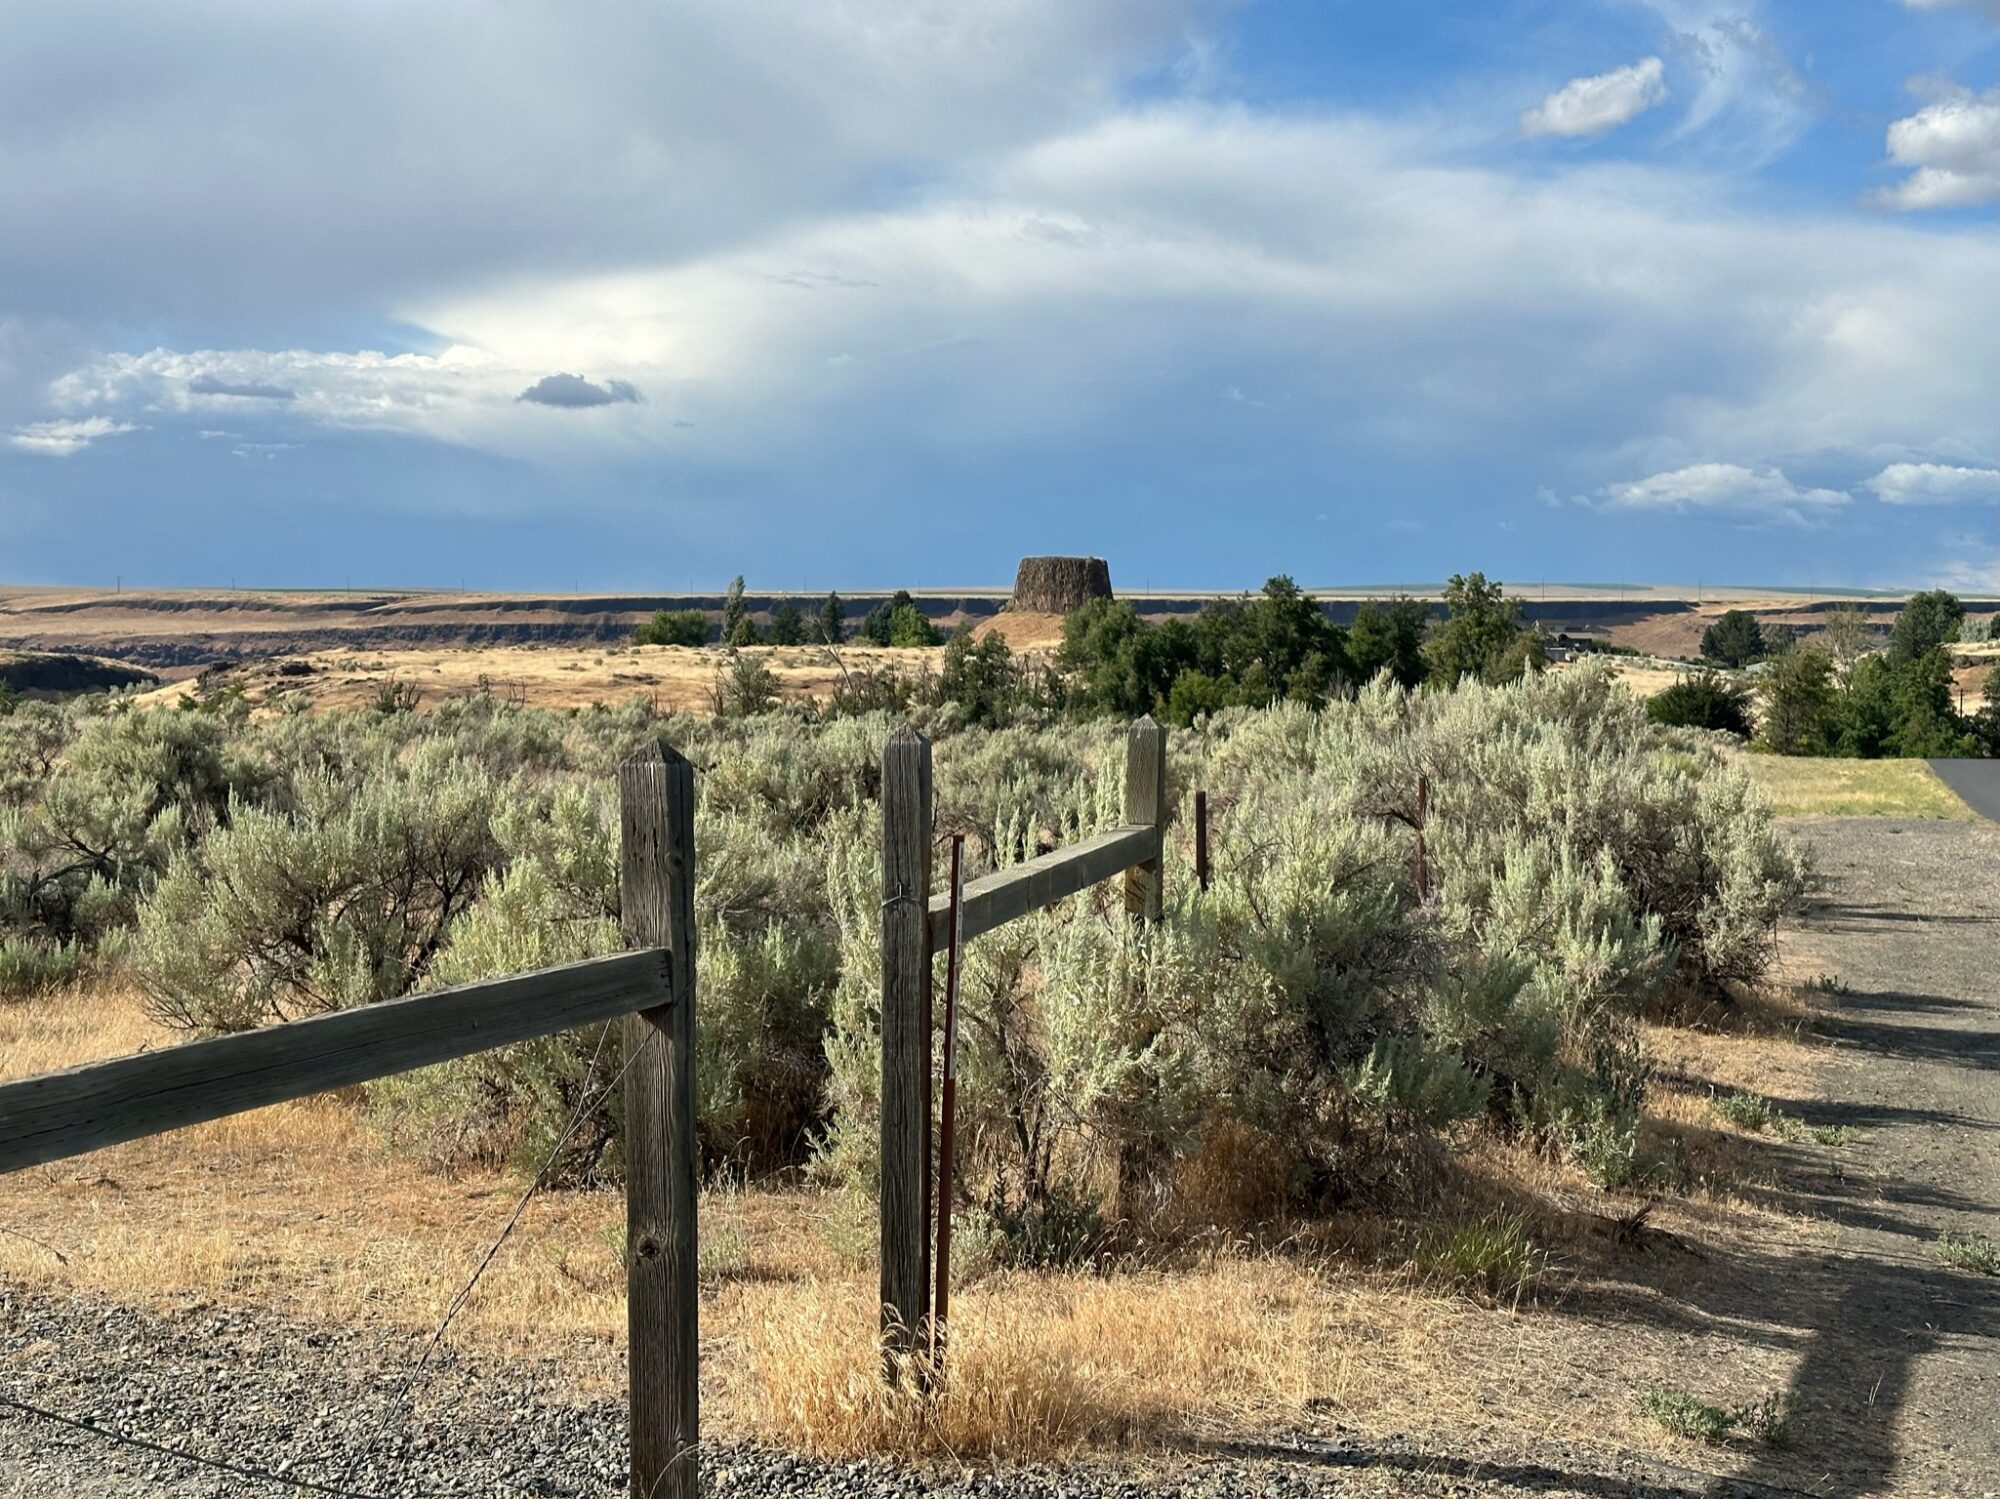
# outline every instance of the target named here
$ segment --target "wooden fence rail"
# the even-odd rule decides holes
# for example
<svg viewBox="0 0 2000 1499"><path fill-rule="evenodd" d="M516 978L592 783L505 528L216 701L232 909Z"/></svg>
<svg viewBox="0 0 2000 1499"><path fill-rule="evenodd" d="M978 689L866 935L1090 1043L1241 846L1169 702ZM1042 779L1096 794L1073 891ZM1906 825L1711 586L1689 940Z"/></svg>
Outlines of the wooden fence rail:
<svg viewBox="0 0 2000 1499"><path fill-rule="evenodd" d="M881 1323L886 1373L897 1381L911 1355L927 1346L932 1303L931 1216L950 1212L950 1184L931 1180L932 958L950 937L949 895L931 896L933 811L931 745L908 727L891 736L883 757L882 1016L880 1248ZM1162 913L1161 853L1166 810L1166 731L1148 715L1128 730L1123 826L965 885L962 894L962 937L968 940L1103 881L1124 875L1125 908L1134 919L1158 921Z"/></svg>
<svg viewBox="0 0 2000 1499"><path fill-rule="evenodd" d="M8 1171L625 1015L630 1069L626 1076L627 1244L632 1494L638 1499L696 1499L698 1471L696 1153L694 1093L694 773L684 757L657 745L620 766L624 935L638 950L329 1014L0 1084L0 1171Z"/></svg>
<svg viewBox="0 0 2000 1499"><path fill-rule="evenodd" d="M1115 829L966 884L963 888L962 938L968 940L1159 857L1160 831L1153 825L1131 825ZM934 896L929 903L928 934L931 951L942 951L949 937L949 894Z"/></svg>
<svg viewBox="0 0 2000 1499"><path fill-rule="evenodd" d="M35 1166L84 1152L436 1063L668 1002L667 954L657 949L629 952L285 1023L0 1084L0 1173Z"/></svg>

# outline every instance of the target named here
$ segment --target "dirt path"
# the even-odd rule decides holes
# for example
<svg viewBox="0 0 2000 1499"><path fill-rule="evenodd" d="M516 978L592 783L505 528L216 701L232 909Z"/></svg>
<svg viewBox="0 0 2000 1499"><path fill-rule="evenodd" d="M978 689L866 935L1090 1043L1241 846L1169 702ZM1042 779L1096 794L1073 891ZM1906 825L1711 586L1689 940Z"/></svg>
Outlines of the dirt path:
<svg viewBox="0 0 2000 1499"><path fill-rule="evenodd" d="M1803 822L1793 830L1813 848L1827 885L1786 947L1794 967L1829 976L1836 1052L1819 1099L1777 1101L1813 1125L1849 1125L1862 1133L1842 1162L1789 1180L1795 1204L1822 1213L1834 1228L1824 1257L1772 1269L1766 1306L1792 1305L1807 1313L1792 1329L1803 1345L1791 1382L1794 1453L1776 1453L1754 1465L1751 1476L1780 1479L1830 1495L1897 1494L1955 1496L2000 1495L2000 1281L1942 1266L1933 1245L1949 1229L2000 1237L2000 829L1987 824L1846 819Z"/></svg>

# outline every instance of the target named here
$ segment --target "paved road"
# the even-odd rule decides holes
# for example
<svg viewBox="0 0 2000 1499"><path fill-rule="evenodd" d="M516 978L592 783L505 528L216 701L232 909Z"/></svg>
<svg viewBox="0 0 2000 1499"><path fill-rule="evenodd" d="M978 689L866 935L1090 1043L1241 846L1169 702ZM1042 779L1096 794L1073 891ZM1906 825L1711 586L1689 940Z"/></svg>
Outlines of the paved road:
<svg viewBox="0 0 2000 1499"><path fill-rule="evenodd" d="M1818 1180L1799 1172L1789 1206L1834 1230L1823 1255L1777 1260L1758 1291L1757 1302L1795 1333L1799 1356L1791 1377L1793 1449L1760 1454L1751 1474L1838 1499L1890 1494L1917 1499L1983 1499L2000 1493L2000 1281L1941 1265L1933 1247L1946 1230L2000 1237L2000 926L1991 898L2000 885L2000 829L1983 822L1845 818L1806 821L1793 829L1812 846L1825 886L1785 943L1795 963L1838 979L1823 1027L1834 1047L1820 1097L1784 1103L1811 1124L1850 1125L1860 1133ZM2000 764L1978 761L1981 787L2000 791Z"/></svg>
<svg viewBox="0 0 2000 1499"><path fill-rule="evenodd" d="M2000 823L2000 759L1931 759L1928 764L1966 804L1981 815Z"/></svg>

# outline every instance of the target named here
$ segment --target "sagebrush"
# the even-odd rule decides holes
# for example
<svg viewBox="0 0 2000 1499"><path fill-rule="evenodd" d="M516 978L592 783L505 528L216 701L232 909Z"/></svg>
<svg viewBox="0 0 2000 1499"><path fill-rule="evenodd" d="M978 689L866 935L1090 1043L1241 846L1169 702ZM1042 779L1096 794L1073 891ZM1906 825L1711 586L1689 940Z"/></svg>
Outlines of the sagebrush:
<svg viewBox="0 0 2000 1499"><path fill-rule="evenodd" d="M1502 1130L1571 1157L1608 1186L1632 1180L1644 1071L1636 1017L1662 991L1754 979L1771 961L1775 920L1804 879L1759 794L1703 735L1659 728L1601 668L1411 692L1386 671L1354 697L1219 710L1172 740L1165 920L1139 928L1107 887L988 934L964 956L960 1094L962 1190L997 1263L1088 1257L1133 1231L1200 1222L1226 1196L1239 1214L1288 1211L1378 1190L1462 1129ZM416 712L311 714L28 705L1 721L0 981L17 990L62 982L92 964L127 963L162 1020L197 1030L227 1030L599 953L618 945L614 765L648 741L670 741L698 766L699 1077L702 1139L709 1166L751 1171L807 1164L824 1179L871 1191L879 1075L879 760L898 717L785 708L714 720L656 716L644 702L556 714L477 695ZM961 704L911 709L935 736L938 833L963 833L971 875L1031 858L1121 820L1123 723L1100 719L982 728ZM443 1162L533 1154L621 1064L617 1027L533 1042L376 1085L370 1095L397 1137ZM615 1090L569 1145L563 1169L574 1180L620 1171ZM1194 888L1188 808L1199 786L1211 806L1214 880ZM976 676L992 665L968 652L950 667Z"/></svg>

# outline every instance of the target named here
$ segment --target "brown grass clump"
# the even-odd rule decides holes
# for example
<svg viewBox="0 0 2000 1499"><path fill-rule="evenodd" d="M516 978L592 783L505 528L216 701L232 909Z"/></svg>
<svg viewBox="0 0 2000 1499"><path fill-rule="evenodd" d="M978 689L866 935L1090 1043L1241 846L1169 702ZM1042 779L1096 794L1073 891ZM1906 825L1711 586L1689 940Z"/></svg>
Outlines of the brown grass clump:
<svg viewBox="0 0 2000 1499"><path fill-rule="evenodd" d="M946 1375L932 1396L883 1383L872 1306L843 1286L801 1285L768 1309L746 1356L753 1428L786 1444L824 1456L1061 1457L1092 1446L1123 1445L1219 1426L1258 1425L1297 1411L1326 1384L1338 1303L1296 1265L1269 1258L1228 1256L1195 1270L1101 1276L1010 1271L954 1297Z"/></svg>

